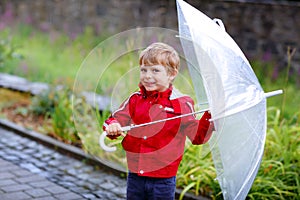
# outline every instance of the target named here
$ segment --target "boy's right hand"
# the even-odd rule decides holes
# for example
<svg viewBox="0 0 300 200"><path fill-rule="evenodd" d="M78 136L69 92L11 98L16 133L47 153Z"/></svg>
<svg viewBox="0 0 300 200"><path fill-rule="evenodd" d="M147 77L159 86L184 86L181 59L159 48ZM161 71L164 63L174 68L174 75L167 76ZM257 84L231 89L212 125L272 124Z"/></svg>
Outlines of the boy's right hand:
<svg viewBox="0 0 300 200"><path fill-rule="evenodd" d="M107 135L110 136L116 136L123 135L124 137L124 134L122 130L121 125L118 123L111 123L113 124L109 124L105 131L106 131Z"/></svg>

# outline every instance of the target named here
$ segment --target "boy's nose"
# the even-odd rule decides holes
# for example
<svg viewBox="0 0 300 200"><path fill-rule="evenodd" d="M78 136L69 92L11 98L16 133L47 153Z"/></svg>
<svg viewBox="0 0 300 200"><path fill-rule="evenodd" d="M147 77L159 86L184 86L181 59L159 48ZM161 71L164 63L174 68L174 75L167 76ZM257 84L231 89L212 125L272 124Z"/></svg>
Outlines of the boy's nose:
<svg viewBox="0 0 300 200"><path fill-rule="evenodd" d="M151 72L147 72L146 74L146 78L151 78L152 76Z"/></svg>

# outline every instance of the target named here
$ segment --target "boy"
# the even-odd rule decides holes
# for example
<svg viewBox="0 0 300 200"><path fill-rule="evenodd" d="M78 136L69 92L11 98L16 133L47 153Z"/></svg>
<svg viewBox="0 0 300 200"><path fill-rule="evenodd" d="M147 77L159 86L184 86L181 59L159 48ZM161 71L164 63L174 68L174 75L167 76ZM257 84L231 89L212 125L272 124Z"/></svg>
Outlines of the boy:
<svg viewBox="0 0 300 200"><path fill-rule="evenodd" d="M122 146L126 152L127 162L129 170L127 181L127 200L157 199L170 200L175 198L176 178L176 174L183 155L186 137L187 135L193 144L202 144L209 140L212 130L209 120L211 116L207 111L200 120L196 120L194 116L185 117L130 130L123 139ZM154 43L141 52L139 60L140 68L140 91L134 93L121 105L119 109L112 114L110 118L105 121L104 128L109 138L114 139L123 134L121 127L133 124L140 124L176 116L193 112L194 101L188 96L182 94L171 85L178 72L180 59L176 51L168 45L163 43Z"/></svg>

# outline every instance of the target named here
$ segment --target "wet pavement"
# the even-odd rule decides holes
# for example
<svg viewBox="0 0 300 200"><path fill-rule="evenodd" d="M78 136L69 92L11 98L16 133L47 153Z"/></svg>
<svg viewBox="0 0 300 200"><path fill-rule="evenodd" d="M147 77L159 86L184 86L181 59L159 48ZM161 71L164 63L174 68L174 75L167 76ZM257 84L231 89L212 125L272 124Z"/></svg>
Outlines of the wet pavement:
<svg viewBox="0 0 300 200"><path fill-rule="evenodd" d="M125 199L126 191L126 180L99 168L85 163L56 151L52 149L26 137L23 137L9 130L0 127L0 200L18 200L35 199L44 200L61 199L65 200L94 199L117 200Z"/></svg>

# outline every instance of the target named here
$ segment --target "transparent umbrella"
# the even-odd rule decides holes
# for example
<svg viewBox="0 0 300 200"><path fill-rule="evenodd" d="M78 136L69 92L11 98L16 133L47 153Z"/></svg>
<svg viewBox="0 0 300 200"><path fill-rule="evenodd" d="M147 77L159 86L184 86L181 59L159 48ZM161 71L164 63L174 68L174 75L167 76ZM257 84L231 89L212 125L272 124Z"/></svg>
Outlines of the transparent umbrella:
<svg viewBox="0 0 300 200"><path fill-rule="evenodd" d="M212 20L201 12L185 2L181 0L177 0L177 4L179 35L191 75L196 95L198 102L205 101L203 90L205 92L216 130L209 142L217 175L217 179L221 187L224 199L245 199L252 185L258 171L263 154L266 135L266 98L275 95L282 93L282 90L266 93L263 90L248 61L238 46L231 37L227 33L221 20Z"/></svg>

